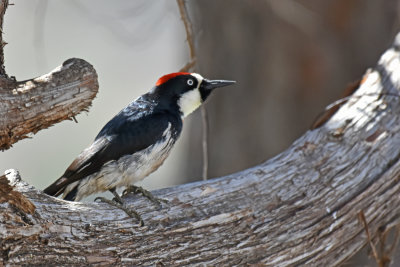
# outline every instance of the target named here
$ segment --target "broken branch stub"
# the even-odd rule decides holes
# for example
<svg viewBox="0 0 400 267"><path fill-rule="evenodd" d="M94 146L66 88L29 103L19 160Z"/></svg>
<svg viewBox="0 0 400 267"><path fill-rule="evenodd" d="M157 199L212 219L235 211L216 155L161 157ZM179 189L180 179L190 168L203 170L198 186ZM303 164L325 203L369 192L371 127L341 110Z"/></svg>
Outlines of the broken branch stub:
<svg viewBox="0 0 400 267"><path fill-rule="evenodd" d="M22 139L26 138L42 129L48 128L58 122L72 118L81 112L87 110L98 91L98 83L96 71L91 64L82 59L74 58L67 60L60 66L49 73L36 78L25 81L18 82L7 79L7 83L0 88L0 150L4 150L10 148L12 144Z"/></svg>

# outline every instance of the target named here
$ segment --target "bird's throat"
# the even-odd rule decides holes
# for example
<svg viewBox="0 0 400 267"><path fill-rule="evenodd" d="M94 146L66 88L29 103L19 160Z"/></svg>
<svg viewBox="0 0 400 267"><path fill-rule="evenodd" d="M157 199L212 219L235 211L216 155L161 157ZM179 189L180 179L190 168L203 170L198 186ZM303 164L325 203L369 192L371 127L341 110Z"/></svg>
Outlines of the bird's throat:
<svg viewBox="0 0 400 267"><path fill-rule="evenodd" d="M194 111L195 110L202 104L201 97L199 90L196 88L194 89L189 91L181 95L181 96L178 102L179 107L182 114L182 118L184 118Z"/></svg>

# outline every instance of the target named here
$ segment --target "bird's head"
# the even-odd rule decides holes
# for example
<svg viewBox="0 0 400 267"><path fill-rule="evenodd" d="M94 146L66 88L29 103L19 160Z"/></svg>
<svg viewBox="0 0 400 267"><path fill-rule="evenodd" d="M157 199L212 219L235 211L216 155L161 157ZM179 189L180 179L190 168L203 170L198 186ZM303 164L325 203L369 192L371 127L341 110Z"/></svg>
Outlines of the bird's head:
<svg viewBox="0 0 400 267"><path fill-rule="evenodd" d="M200 74L194 73L178 72L165 75L159 78L153 91L157 92L165 101L171 101L176 103L183 118L190 114L200 106L208 97L215 88L227 86L235 83L235 81L221 80L210 80L203 78Z"/></svg>

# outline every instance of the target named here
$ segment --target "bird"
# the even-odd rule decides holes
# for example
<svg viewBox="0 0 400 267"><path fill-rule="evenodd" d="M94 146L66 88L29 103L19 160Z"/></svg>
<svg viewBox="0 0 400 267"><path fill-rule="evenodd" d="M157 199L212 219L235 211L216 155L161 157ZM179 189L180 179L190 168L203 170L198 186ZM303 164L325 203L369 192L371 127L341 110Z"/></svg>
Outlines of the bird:
<svg viewBox="0 0 400 267"><path fill-rule="evenodd" d="M43 190L46 194L57 197L62 194L63 200L78 201L92 194L109 191L116 197L117 202L121 204L122 200L116 191L120 187L139 189L134 184L142 180L160 167L168 156L171 150L181 133L184 119L204 103L214 89L234 84L236 81L224 80L209 80L196 73L182 72L176 72L161 76L150 91L140 96L125 107L102 128L91 145L82 151L69 166L60 178ZM152 200L156 200L144 188L142 193Z"/></svg>

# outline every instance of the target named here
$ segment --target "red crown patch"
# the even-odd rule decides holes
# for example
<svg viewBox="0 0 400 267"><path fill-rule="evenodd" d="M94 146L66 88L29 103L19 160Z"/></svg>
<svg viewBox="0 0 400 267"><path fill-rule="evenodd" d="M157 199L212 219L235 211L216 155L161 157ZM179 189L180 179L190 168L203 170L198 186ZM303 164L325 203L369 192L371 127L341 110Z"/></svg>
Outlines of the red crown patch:
<svg viewBox="0 0 400 267"><path fill-rule="evenodd" d="M173 73L167 74L158 79L156 83L156 86L158 86L177 76L184 75L190 75L190 73L184 72L175 72L177 73Z"/></svg>

